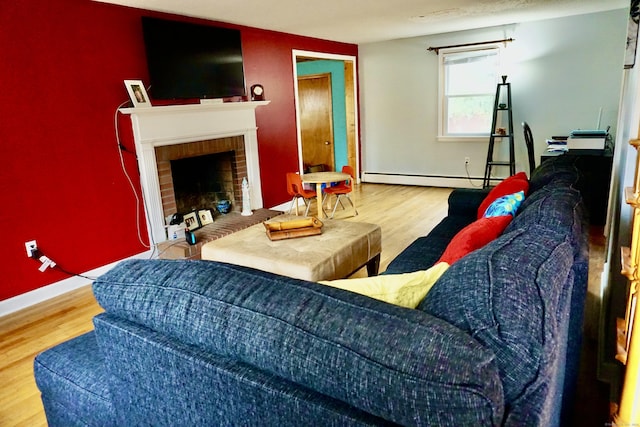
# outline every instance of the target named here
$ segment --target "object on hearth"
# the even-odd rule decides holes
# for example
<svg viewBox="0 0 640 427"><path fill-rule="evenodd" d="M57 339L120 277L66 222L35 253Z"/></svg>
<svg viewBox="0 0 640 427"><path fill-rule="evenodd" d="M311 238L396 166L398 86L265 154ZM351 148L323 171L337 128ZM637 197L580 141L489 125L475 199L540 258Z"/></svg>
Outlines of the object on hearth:
<svg viewBox="0 0 640 427"><path fill-rule="evenodd" d="M230 212L231 208L231 203L230 201L225 199L226 200L222 200L218 201L216 206L218 211L222 214L226 214Z"/></svg>
<svg viewBox="0 0 640 427"><path fill-rule="evenodd" d="M295 238L321 234L323 224L317 217L310 217L308 218L277 222L263 222L266 229L266 233L271 241Z"/></svg>
<svg viewBox="0 0 640 427"><path fill-rule="evenodd" d="M183 221L181 224L172 224L168 226L167 227L167 239L170 240L175 240L182 239L186 237L185 235L186 225Z"/></svg>
<svg viewBox="0 0 640 427"><path fill-rule="evenodd" d="M198 215L200 222L202 226L210 224L214 222L213 217L211 210L207 209L203 209L198 211Z"/></svg>
<svg viewBox="0 0 640 427"><path fill-rule="evenodd" d="M241 216L249 216L253 214L251 209L250 194L249 185L246 177L244 177L242 181L242 207Z"/></svg>

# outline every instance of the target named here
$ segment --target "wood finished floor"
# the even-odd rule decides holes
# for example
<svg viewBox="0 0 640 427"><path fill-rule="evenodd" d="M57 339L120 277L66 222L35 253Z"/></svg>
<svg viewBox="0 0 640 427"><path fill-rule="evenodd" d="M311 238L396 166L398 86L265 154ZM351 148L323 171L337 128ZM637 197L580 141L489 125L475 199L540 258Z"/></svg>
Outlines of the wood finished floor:
<svg viewBox="0 0 640 427"><path fill-rule="evenodd" d="M36 354L48 348L93 329L92 318L102 311L94 299L89 285L56 298L0 318L0 426L47 426L39 392L33 378L33 360ZM383 242L380 271L384 271L391 260L416 238L425 235L447 214L447 198L451 190L441 188L363 184L356 187L355 196L359 216L353 217L350 204L345 203L346 210L337 209L336 219L375 223L381 225ZM579 387L579 398L576 404L576 425L601 426L607 421L608 404L601 394L606 391L595 379L595 358L586 355ZM360 277L367 275L363 268L353 276ZM603 249L597 245L592 247L592 252ZM589 340L585 340L588 345L594 344Z"/></svg>

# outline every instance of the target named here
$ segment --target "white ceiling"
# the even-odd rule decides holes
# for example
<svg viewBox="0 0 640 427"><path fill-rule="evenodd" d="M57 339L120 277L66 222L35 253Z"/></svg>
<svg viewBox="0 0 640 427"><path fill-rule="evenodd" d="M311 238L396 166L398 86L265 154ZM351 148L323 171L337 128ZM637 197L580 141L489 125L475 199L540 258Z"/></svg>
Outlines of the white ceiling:
<svg viewBox="0 0 640 427"><path fill-rule="evenodd" d="M357 44L455 31L611 10L629 7L630 0L322 0L318 1L300 0L95 0L109 3L206 19L318 38Z"/></svg>

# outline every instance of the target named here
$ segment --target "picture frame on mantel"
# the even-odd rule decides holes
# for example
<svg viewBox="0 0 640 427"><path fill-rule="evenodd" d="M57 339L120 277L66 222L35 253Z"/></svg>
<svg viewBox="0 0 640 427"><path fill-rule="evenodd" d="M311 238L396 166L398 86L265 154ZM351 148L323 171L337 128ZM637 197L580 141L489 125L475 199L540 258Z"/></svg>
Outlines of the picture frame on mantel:
<svg viewBox="0 0 640 427"><path fill-rule="evenodd" d="M140 80L124 80L124 83L132 103L135 108L144 107L152 107L151 103L142 81Z"/></svg>

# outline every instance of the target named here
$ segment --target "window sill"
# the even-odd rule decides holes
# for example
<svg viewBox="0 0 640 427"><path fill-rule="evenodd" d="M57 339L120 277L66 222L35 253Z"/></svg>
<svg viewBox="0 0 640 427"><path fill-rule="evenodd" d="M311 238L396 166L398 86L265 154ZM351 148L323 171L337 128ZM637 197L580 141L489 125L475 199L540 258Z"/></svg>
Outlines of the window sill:
<svg viewBox="0 0 640 427"><path fill-rule="evenodd" d="M437 136L437 141L440 142L484 142L488 143L490 137L486 136ZM497 138L496 141L500 141Z"/></svg>

